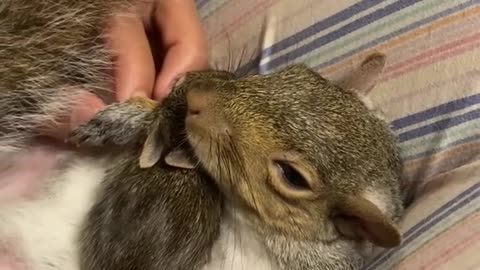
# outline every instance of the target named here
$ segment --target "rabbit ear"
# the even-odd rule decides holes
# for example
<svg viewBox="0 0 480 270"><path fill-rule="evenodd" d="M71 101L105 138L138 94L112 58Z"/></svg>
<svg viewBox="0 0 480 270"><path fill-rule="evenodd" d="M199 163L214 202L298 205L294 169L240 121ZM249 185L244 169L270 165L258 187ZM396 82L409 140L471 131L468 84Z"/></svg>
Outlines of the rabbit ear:
<svg viewBox="0 0 480 270"><path fill-rule="evenodd" d="M170 166L180 168L187 169L191 169L195 168L195 164L191 157L190 156L185 150L181 149L177 150L175 150L169 153L165 158L165 163Z"/></svg>
<svg viewBox="0 0 480 270"><path fill-rule="evenodd" d="M352 89L359 92L364 95L368 94L375 86L379 78L383 71L386 61L386 55L379 53L375 53L370 55L355 69L349 74L345 77L340 80L337 84L343 88L348 89Z"/></svg>
<svg viewBox="0 0 480 270"><path fill-rule="evenodd" d="M157 123L151 126L154 127L150 131L144 143L141 154L139 158L139 166L142 168L147 168L151 167L157 163L160 158L164 147L162 139L161 141L160 131L158 127Z"/></svg>
<svg viewBox="0 0 480 270"><path fill-rule="evenodd" d="M371 242L377 246L389 248L397 246L401 243L402 236L394 222L388 217L372 202L360 196L345 195L337 197L334 207L334 222L338 231L347 237L366 240Z"/></svg>

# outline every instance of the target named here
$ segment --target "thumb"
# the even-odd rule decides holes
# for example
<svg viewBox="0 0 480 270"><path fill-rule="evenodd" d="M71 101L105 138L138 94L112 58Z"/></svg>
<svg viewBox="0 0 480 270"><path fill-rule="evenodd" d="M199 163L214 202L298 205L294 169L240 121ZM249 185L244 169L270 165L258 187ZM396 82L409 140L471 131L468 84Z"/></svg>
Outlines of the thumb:
<svg viewBox="0 0 480 270"><path fill-rule="evenodd" d="M187 72L201 70L208 68L208 61L204 53L194 52L191 48L187 47L184 48L181 44L177 44L169 49L165 57L160 73L157 77L153 95L154 99L161 100L167 96L171 91L177 79Z"/></svg>
<svg viewBox="0 0 480 270"><path fill-rule="evenodd" d="M90 92L84 91L77 101L72 104L67 110L60 115L56 116L54 121L49 123L40 123L38 130L43 135L62 140L68 137L70 133L80 125L89 121L95 114L106 106L104 102L98 97Z"/></svg>

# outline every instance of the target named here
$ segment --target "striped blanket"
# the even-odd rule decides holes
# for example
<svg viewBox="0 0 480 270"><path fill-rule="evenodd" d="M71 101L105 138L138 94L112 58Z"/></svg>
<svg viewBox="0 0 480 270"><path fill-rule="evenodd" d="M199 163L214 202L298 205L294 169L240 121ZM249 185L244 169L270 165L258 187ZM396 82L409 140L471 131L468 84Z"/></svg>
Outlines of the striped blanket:
<svg viewBox="0 0 480 270"><path fill-rule="evenodd" d="M230 68L234 65L242 72L269 73L293 62L302 62L314 68L327 78L338 78L374 51L384 52L388 57L384 75L370 97L385 113L400 140L402 157L405 162L404 175L407 180L417 182L419 186L415 202L410 207L402 223L404 242L400 247L390 250L378 250L378 255L364 268L369 270L378 269L453 269L457 270L480 269L480 30L480 0L301 0L196 0L210 42L212 59L219 67Z"/></svg>

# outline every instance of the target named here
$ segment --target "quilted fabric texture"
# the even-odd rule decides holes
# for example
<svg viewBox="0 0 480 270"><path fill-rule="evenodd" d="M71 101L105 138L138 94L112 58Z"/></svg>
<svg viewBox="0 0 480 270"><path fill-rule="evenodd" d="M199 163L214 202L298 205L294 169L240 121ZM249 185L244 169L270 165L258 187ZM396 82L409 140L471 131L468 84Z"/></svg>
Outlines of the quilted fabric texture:
<svg viewBox="0 0 480 270"><path fill-rule="evenodd" d="M198 0L197 4L208 34L212 56L216 65L223 68L238 66L241 72L270 73L290 63L304 62L328 78L337 78L362 61L366 55L376 51L387 54L387 64L382 78L371 94L374 103L382 109L400 140L405 179L418 183L416 199L409 209L402 224L404 243L398 248L390 250L379 250L377 255L365 269L449 269L463 270L480 268L480 133L480 0L308 0Z"/></svg>

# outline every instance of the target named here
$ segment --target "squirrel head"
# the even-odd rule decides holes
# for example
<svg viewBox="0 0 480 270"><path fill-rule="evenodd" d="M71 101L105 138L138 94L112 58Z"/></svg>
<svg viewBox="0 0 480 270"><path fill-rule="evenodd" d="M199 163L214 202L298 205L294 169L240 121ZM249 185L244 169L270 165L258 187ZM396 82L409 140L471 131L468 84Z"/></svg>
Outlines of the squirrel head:
<svg viewBox="0 0 480 270"><path fill-rule="evenodd" d="M400 244L401 236L395 222L401 208L399 199L400 195L399 160L396 141L385 122L376 116L361 99L373 88L384 66L385 58L382 54L369 56L356 70L338 82L329 81L304 65L293 65L268 75L255 75L237 78L233 74L204 71L189 74L178 84L185 89L186 110L184 120L186 137L199 163L211 174L229 202L242 211L251 223L264 238L271 252L287 265L294 262L293 251L301 252L302 247L309 247L310 259L325 258L341 246L346 250L354 250L359 243L373 244L383 247L393 247ZM166 162L183 167L195 167L187 155L177 150L166 156ZM149 140L143 149L155 149L155 139Z"/></svg>

